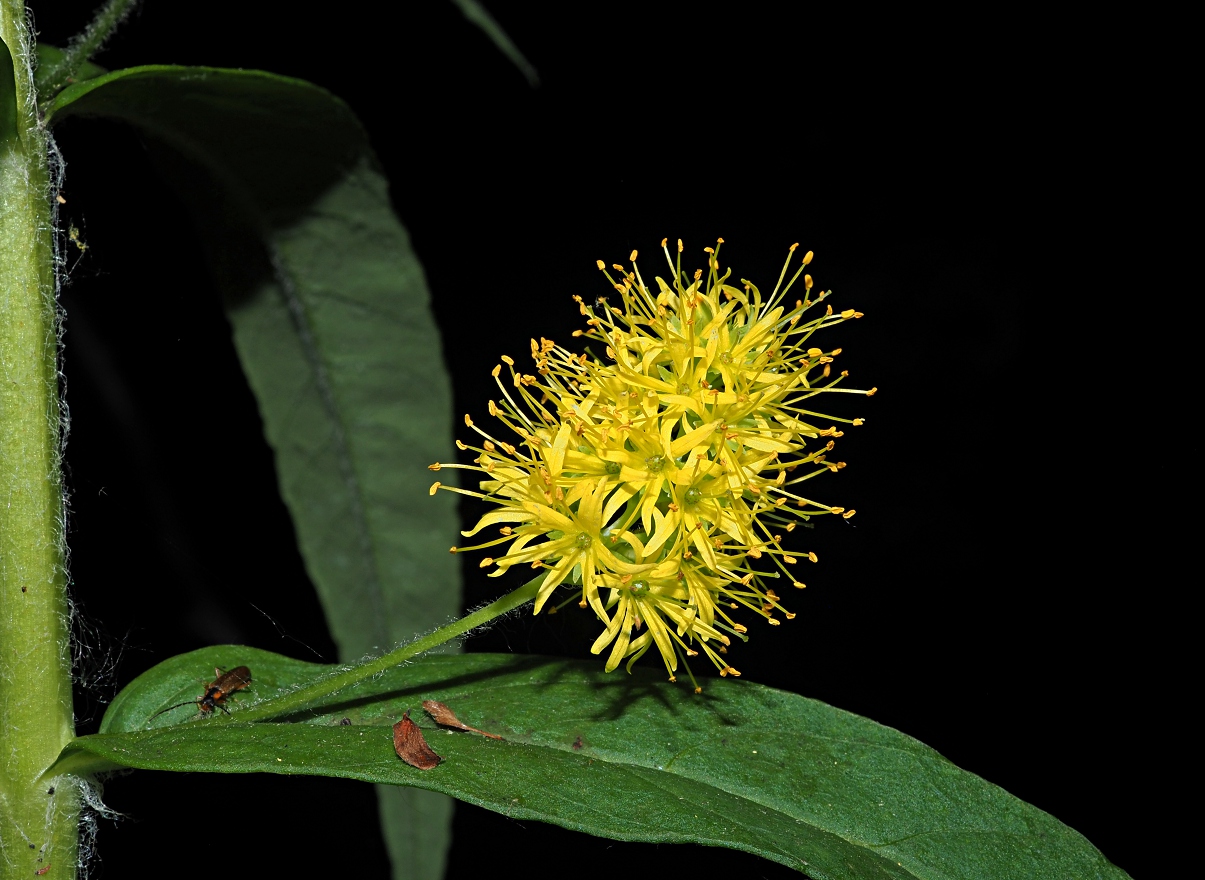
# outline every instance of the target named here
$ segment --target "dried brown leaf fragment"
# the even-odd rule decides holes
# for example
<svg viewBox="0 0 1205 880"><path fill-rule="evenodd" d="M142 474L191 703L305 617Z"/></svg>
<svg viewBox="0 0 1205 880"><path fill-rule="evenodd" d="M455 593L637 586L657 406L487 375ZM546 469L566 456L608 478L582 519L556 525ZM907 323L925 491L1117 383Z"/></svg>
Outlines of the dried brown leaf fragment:
<svg viewBox="0 0 1205 880"><path fill-rule="evenodd" d="M467 725L460 721L454 713L446 704L432 700L425 700L422 705L424 710L428 713L437 724L479 734L492 739L502 740L501 736L483 731Z"/></svg>
<svg viewBox="0 0 1205 880"><path fill-rule="evenodd" d="M420 728L409 718L410 712L406 710L401 719L393 725L394 743L395 750L399 757L411 766L421 770L430 770L439 765L443 759L429 747Z"/></svg>

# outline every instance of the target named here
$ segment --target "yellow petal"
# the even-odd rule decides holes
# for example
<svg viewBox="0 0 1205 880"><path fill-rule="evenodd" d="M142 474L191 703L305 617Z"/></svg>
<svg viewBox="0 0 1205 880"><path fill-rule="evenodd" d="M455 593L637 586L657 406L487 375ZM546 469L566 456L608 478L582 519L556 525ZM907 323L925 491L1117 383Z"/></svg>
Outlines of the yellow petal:
<svg viewBox="0 0 1205 880"><path fill-rule="evenodd" d="M720 423L716 420L701 425L688 433L674 440L670 445L670 455L674 458L678 458L701 444L713 434Z"/></svg>
<svg viewBox="0 0 1205 880"><path fill-rule="evenodd" d="M591 653L596 654L600 653L618 634L623 623L626 618L628 612L625 602L625 607L619 609L613 617L609 620L605 629L597 638L591 647Z"/></svg>
<svg viewBox="0 0 1205 880"><path fill-rule="evenodd" d="M556 479L562 471L569 438L572 432L571 424L567 423L562 423L553 442L552 446L541 450L548 465L551 476Z"/></svg>
<svg viewBox="0 0 1205 880"><path fill-rule="evenodd" d="M536 518L530 511L511 507L503 507L485 513L471 531L461 531L462 536L470 537L476 534L488 526L504 522L527 522Z"/></svg>

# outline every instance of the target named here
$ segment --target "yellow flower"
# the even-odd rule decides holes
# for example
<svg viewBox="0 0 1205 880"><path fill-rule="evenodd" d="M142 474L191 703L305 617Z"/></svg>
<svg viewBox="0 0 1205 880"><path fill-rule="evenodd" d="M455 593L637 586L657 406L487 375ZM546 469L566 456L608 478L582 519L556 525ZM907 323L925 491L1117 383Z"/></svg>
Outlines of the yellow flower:
<svg viewBox="0 0 1205 880"><path fill-rule="evenodd" d="M682 242L674 259L663 241L671 282L656 276L656 293L644 283L632 252L630 269L597 263L618 295L618 306L601 297L591 306L574 296L588 327L573 334L602 345L602 353L574 353L546 339L530 342L535 374L521 374L505 356L509 382L502 382L502 364L492 372L502 395L488 411L520 440L515 446L464 420L481 438L480 445L457 444L478 454L472 465L432 464L481 471L480 491L433 485L496 503L466 536L500 525L502 537L456 551L510 544L503 556L482 560L497 576L522 562L548 571L534 606L537 614L559 586L572 585L605 626L592 651L609 649L607 671L628 658L627 668L655 644L672 678L681 661L703 652L723 674L740 674L723 659L732 635L745 640L747 628L729 614L743 607L775 624L792 617L768 582L784 577L798 589L804 586L788 567L816 555L785 550L781 533L818 514L854 514L805 497L799 487L807 479L845 466L827 459L842 431L823 422L863 423L810 410L810 399L825 392L874 393L839 386L848 373L833 375L831 365L841 349L822 350L811 343L816 331L862 315L854 310L804 317L831 293L812 294L809 251L784 285L797 246L793 244L774 291L767 299L749 280L733 287L719 263L719 244L704 249L708 268L687 276L681 269ZM790 306L785 298L802 274L804 295Z"/></svg>

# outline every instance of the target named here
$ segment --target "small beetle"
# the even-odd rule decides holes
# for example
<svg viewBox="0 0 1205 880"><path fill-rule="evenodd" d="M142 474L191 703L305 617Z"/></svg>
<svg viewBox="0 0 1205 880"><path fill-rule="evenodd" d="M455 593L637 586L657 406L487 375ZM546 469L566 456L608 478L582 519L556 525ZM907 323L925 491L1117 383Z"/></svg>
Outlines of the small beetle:
<svg viewBox="0 0 1205 880"><path fill-rule="evenodd" d="M218 668L214 669L215 680L207 686L205 693L196 699L182 702L166 708L152 715L151 719L179 707L192 704L197 706L201 713L208 715L218 708L229 715L229 711L225 706L227 699L234 693L247 687L251 682L251 674L248 666L239 666L225 673Z"/></svg>

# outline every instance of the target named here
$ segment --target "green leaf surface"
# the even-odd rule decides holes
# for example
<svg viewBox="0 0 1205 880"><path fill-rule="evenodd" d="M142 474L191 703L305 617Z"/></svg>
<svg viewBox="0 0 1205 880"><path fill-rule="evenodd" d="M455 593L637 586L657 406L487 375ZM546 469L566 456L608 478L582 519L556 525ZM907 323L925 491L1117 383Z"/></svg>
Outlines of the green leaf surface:
<svg viewBox="0 0 1205 880"><path fill-rule="evenodd" d="M117 118L131 123L143 131L159 166L193 210L226 303L239 356L257 399L267 438L274 450L281 492L293 518L300 546L343 660L381 651L454 618L460 611L459 573L455 558L443 551L456 542L458 523L452 494L428 497L429 463L453 458L451 391L421 266L390 204L386 183L361 125L343 102L313 84L257 71L152 66L116 71L68 86L55 98L47 114L55 124L73 116ZM410 876L440 877L450 826L451 803L424 793L408 825L397 817L414 796L383 788L383 815L395 866L405 865ZM428 840L421 852L412 849L409 840Z"/></svg>
<svg viewBox="0 0 1205 880"><path fill-rule="evenodd" d="M51 772L88 772L117 766L166 770L330 775L435 790L518 819L534 819L620 840L697 843L737 848L787 865L816 878L1125 878L1087 840L1049 815L949 762L936 752L902 733L818 702L748 682L711 680L701 696L648 672L604 674L598 664L511 655L428 656L330 697L284 723L240 724L237 710L333 670L247 648L220 647L178 656L146 673L121 693L107 712L100 734L75 740ZM190 706L147 720L164 706L197 696L212 666L250 665L255 683L236 698L231 719L199 718ZM444 763L429 772L409 767L394 754L390 726L409 708ZM467 724L505 737L500 743L474 734L439 730L419 709L426 698L444 702Z"/></svg>

